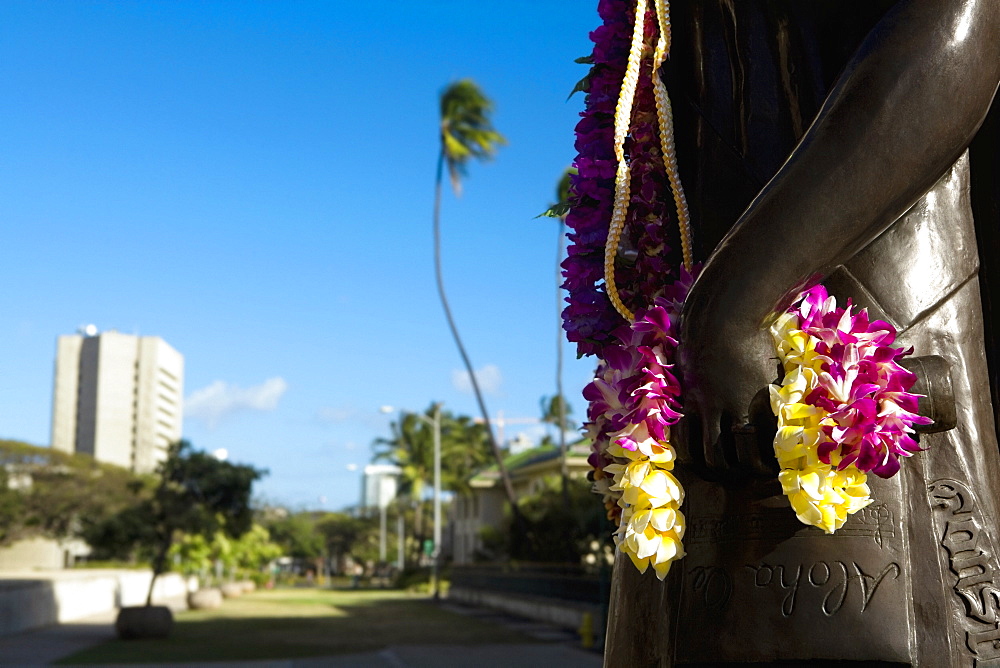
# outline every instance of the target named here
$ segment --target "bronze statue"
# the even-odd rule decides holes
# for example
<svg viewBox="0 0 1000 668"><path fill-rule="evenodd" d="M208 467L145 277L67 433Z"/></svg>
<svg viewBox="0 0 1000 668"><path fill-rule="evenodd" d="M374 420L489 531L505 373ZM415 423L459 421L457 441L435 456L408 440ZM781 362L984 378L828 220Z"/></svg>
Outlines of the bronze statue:
<svg viewBox="0 0 1000 668"><path fill-rule="evenodd" d="M997 144L973 156L976 206L970 198L970 145L987 114L1000 78L1000 3L995 0L679 0L672 5L673 47L667 81L675 108L679 159L704 266L685 304L679 353L685 391L685 421L677 434L684 459L677 472L686 489L686 557L675 565L665 584L635 571L620 554L614 575L605 653L606 666L831 665L1000 666L1000 460L995 427L996 373L995 347L984 350L982 303L995 318L998 280ZM776 380L774 352L765 326L802 288L821 280L842 303L849 299L897 327L900 345L913 346L927 410L936 421L919 439L924 450L907 461L898 477L871 481L875 502L831 536L796 522L774 478L771 419L757 394ZM995 341L994 320L987 318L987 334ZM976 227L985 250L981 270ZM996 139L995 120L985 130Z"/></svg>

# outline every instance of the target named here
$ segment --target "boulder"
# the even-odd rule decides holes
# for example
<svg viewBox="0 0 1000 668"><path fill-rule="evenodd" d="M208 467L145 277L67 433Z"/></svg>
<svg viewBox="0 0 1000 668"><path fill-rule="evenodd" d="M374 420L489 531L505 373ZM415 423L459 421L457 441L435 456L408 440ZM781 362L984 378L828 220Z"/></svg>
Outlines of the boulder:
<svg viewBox="0 0 1000 668"><path fill-rule="evenodd" d="M240 596L244 593L244 589L241 583L232 582L223 584L220 588L223 596L226 598L235 598Z"/></svg>
<svg viewBox="0 0 1000 668"><path fill-rule="evenodd" d="M223 594L221 590L217 588L204 588L188 594L187 601L189 608L197 610L200 609L215 609L221 606L223 599Z"/></svg>
<svg viewBox="0 0 1000 668"><path fill-rule="evenodd" d="M130 606L121 608L117 617L115 626L118 637L125 640L142 639L165 638L169 636L173 623L173 614L168 606Z"/></svg>

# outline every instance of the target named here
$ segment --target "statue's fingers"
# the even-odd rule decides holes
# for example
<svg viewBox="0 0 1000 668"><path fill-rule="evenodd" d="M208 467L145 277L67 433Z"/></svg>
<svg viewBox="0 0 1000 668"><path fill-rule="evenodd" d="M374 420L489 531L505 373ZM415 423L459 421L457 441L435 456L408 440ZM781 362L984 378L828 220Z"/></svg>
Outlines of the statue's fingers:
<svg viewBox="0 0 1000 668"><path fill-rule="evenodd" d="M744 439L743 449L748 453L747 458L748 466L753 473L765 477L775 477L780 468L775 457L773 444L777 429L777 420L771 409L769 389L765 387L756 393L749 405L748 417L745 422L746 426L752 428L752 437Z"/></svg>
<svg viewBox="0 0 1000 668"><path fill-rule="evenodd" d="M691 439L694 435L692 428L700 420L697 416L689 414L685 409L685 414L678 423L670 427L670 441L675 450L678 462L689 466L698 464L700 459L693 456L693 451L700 446L700 441L696 442Z"/></svg>
<svg viewBox="0 0 1000 668"><path fill-rule="evenodd" d="M764 468L762 454L758 446L758 437L756 425L746 423L744 424L734 424L731 429L736 460L740 469L753 473L760 473Z"/></svg>
<svg viewBox="0 0 1000 668"><path fill-rule="evenodd" d="M702 449L705 467L710 473L723 474L730 469L724 450L723 433L721 427L721 413L716 410L705 411L700 422Z"/></svg>

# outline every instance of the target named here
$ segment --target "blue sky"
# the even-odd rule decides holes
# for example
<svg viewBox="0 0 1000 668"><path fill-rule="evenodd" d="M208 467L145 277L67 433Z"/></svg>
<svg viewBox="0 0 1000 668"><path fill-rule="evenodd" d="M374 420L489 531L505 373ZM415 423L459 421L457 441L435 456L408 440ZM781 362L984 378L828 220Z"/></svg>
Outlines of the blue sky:
<svg viewBox="0 0 1000 668"><path fill-rule="evenodd" d="M232 459L271 469L258 491L264 498L296 507L340 508L358 501L360 470L371 459L370 441L389 432L382 405L420 411L436 400L457 413L475 414L474 398L461 388L460 363L434 290L431 237L432 188L437 148L437 95L449 81L471 76L496 103L495 125L510 141L492 163L472 166L461 199L445 193L443 216L445 276L454 312L475 367L485 370L488 406L510 418L538 417L540 397L554 393L556 223L532 218L550 203L556 181L573 157L573 130L583 97L565 98L586 69L572 60L589 53L596 3L573 0L478 2L38 2L0 2L0 212L5 239L0 275L0 436L48 444L55 338L87 323L124 332L161 336L186 356L187 437L201 449L227 448ZM592 369L567 346L566 388L578 420L584 410L580 392ZM517 424L506 431L537 433L538 427Z"/></svg>

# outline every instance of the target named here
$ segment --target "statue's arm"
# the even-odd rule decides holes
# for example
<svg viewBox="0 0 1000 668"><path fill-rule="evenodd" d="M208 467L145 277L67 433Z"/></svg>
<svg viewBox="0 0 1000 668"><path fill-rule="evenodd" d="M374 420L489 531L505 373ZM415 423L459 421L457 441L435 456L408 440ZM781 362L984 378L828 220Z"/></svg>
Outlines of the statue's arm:
<svg viewBox="0 0 1000 668"><path fill-rule="evenodd" d="M876 237L924 194L967 147L989 108L1000 77L1000 3L996 0L900 0L869 34L845 70L797 148L709 259L685 306L680 363L690 394L688 411L699 415L690 436L703 442L708 468L725 468L734 455L725 433L719 442L720 428L746 422L750 397L775 377L773 354L764 327L775 310L783 307L801 288L825 276Z"/></svg>

